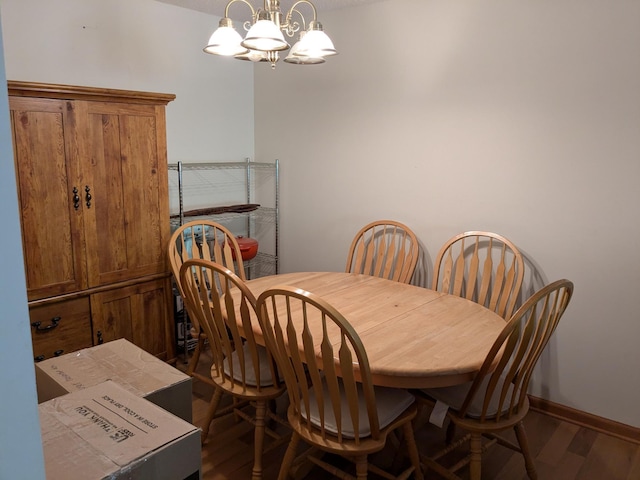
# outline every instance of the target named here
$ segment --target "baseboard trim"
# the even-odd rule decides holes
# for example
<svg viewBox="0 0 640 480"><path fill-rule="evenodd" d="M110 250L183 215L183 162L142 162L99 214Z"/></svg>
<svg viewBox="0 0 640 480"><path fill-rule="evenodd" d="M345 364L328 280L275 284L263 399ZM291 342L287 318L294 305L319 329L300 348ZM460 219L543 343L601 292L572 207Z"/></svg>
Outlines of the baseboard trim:
<svg viewBox="0 0 640 480"><path fill-rule="evenodd" d="M529 396L530 408L535 411L581 426L609 435L640 445L640 428L635 427L601 417L578 410L537 397Z"/></svg>

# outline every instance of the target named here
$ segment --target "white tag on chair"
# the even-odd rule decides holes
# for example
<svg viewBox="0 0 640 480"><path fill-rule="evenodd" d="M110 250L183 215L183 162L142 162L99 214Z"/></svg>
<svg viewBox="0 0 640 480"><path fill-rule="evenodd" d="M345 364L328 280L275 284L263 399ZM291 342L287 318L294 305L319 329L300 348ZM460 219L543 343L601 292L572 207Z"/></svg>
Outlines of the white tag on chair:
<svg viewBox="0 0 640 480"><path fill-rule="evenodd" d="M442 428L446 415L448 411L449 407L446 403L437 400L429 418L429 422L441 428Z"/></svg>

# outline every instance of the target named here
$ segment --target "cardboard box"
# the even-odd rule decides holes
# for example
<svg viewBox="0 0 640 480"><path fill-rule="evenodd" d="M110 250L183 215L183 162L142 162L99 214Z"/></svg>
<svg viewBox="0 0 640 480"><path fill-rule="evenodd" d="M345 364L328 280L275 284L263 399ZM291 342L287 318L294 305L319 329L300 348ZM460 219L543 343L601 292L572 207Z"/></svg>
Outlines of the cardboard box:
<svg viewBox="0 0 640 480"><path fill-rule="evenodd" d="M189 376L124 339L120 339L43 361L35 364L38 399L39 403L98 384L107 380L112 380L131 392L152 402L188 422L192 422L192 380Z"/></svg>
<svg viewBox="0 0 640 480"><path fill-rule="evenodd" d="M62 396L40 404L39 410L46 474L47 480L149 480L177 480L201 478L201 462L200 429L125 389L111 380Z"/></svg>

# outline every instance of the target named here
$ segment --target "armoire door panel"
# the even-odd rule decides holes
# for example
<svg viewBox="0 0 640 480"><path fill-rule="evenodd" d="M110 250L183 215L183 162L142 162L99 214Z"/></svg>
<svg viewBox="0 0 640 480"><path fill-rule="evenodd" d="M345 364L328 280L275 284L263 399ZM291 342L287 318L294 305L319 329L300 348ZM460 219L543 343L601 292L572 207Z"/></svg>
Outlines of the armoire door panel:
<svg viewBox="0 0 640 480"><path fill-rule="evenodd" d="M159 195L160 188L159 181L165 178L159 175L158 160L158 151L155 113L150 116L141 116L127 115L122 118L122 132L129 132L128 141L123 144L123 180L129 201L125 209L125 225L127 238L136 240L127 242L127 254L135 264L135 268L148 268L157 269L159 265L163 265L162 272L165 268L164 263L166 254L165 250L166 246L163 242L163 234L160 224L162 220L162 210ZM138 162L133 159L143 158L146 162ZM138 135L131 135L131 132L138 132Z"/></svg>
<svg viewBox="0 0 640 480"><path fill-rule="evenodd" d="M82 187L78 164L79 153L75 125L75 103L70 101L23 98L10 98L10 104L18 191L21 208L20 212L28 294L29 300L39 299L75 291L86 288L82 218L82 208L77 201Z"/></svg>
<svg viewBox="0 0 640 480"><path fill-rule="evenodd" d="M165 252L167 237L165 218L167 214L166 197L162 192L166 189L166 169L158 167L158 162L163 150L164 143L158 139L156 110L153 106L108 104L100 102L89 102L90 148L91 167L89 172L93 201L92 210L85 211L86 232L88 245L96 245L95 254L88 256L90 286L97 286L158 273L166 271Z"/></svg>
<svg viewBox="0 0 640 480"><path fill-rule="evenodd" d="M125 279L128 268L126 252L125 215L124 207L125 203L122 178L119 115L95 114L92 111L89 115L89 125L91 142L90 165L86 167L89 178L92 210L86 212L87 238L92 240L88 243L96 248L89 248L88 262L91 287Z"/></svg>
<svg viewBox="0 0 640 480"><path fill-rule="evenodd" d="M169 344L170 333L166 331L169 321L167 307L167 297L170 286L168 279L160 279L91 295L91 307L93 323L94 343L106 342L120 338L125 338L149 352L163 359L167 359L168 351L172 348Z"/></svg>

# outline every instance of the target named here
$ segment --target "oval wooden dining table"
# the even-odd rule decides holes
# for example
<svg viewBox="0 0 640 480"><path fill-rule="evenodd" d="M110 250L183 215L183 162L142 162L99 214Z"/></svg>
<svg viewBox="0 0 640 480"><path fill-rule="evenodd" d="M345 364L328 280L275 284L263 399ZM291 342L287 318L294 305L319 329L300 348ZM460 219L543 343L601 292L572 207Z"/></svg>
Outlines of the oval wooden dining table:
<svg viewBox="0 0 640 480"><path fill-rule="evenodd" d="M505 320L494 312L470 300L420 287L360 274L333 272L298 272L261 277L246 282L256 299L264 290L283 285L297 287L321 296L340 312L359 334L367 353L375 385L402 388L427 388L447 386L464 383L473 379L495 339L505 325ZM258 342L264 341L256 321L255 335Z"/></svg>

